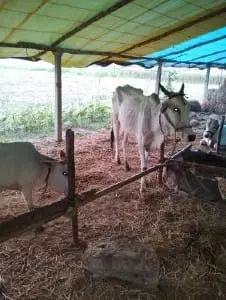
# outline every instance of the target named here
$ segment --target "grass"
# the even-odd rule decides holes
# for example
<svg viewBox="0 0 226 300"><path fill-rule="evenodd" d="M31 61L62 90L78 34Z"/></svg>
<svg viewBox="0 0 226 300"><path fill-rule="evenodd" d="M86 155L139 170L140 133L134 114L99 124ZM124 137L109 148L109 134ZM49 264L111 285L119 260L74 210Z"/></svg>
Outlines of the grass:
<svg viewBox="0 0 226 300"><path fill-rule="evenodd" d="M14 64L11 66L0 66L3 75L1 79L0 108L0 142L28 138L37 136L39 137L46 136L53 132L54 126L54 113L52 103L54 99L53 84L54 67L43 67L37 63L31 66L25 65L21 67ZM123 68L116 66L101 68L92 66L86 69L67 69L63 68L63 92L64 104L68 107L63 109L63 123L64 129L68 127L81 128L96 130L109 127L110 123L110 99L112 96L112 92L117 85L128 84L142 88L146 94L153 91L156 74L156 69L147 70L134 67ZM168 89L176 89L180 86L182 81L186 83L200 83L203 79L204 74L201 70L196 72L189 70L186 71L179 69L164 68L162 79ZM195 87L187 85L187 91L191 99L198 99L200 96L200 87L196 89ZM215 83L222 79L220 75L212 75L210 82ZM191 90L196 92L189 93Z"/></svg>
<svg viewBox="0 0 226 300"><path fill-rule="evenodd" d="M33 107L29 107L11 112L7 112L4 116L0 117L0 142L5 142L16 139L37 135L47 135L53 131L54 125L54 114L51 105L42 105L44 106ZM110 123L110 107L106 105L99 103L94 104L92 103L76 107L72 107L68 108L63 111L63 124L64 128L69 127L82 128L98 130L104 128L108 128Z"/></svg>
<svg viewBox="0 0 226 300"><path fill-rule="evenodd" d="M156 68L150 69L145 69L137 66L123 67L115 65L104 68L95 66L91 66L86 68L62 68L63 74L73 74L79 76L89 76L102 78L107 77L136 78L149 79L156 80ZM189 83L197 84L204 81L205 77L205 71L196 69L192 70L181 68L177 69L173 68L164 68L164 72L162 74L162 81L167 81L172 74L176 75L177 79L184 82ZM24 65L24 67L15 65L11 66L0 66L1 71L12 69L34 71L44 71L50 73L54 73L54 67L47 68L39 65L35 65L32 67ZM218 84L221 79L223 75L223 70L217 74L211 74L209 84Z"/></svg>

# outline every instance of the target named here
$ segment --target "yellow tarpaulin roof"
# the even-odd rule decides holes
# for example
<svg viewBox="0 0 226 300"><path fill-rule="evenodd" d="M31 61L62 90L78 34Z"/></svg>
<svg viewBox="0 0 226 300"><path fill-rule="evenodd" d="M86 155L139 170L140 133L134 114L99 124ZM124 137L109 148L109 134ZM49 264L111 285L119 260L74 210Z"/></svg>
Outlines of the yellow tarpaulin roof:
<svg viewBox="0 0 226 300"><path fill-rule="evenodd" d="M63 67L84 67L94 63L125 62L134 58L141 57L184 41L226 25L226 0L204 0L200 1L194 0L183 1L179 0L129 0L125 1L111 0L56 0L52 1L44 0L0 0L0 58L13 57L31 59L35 60L39 58L45 61L53 63L54 59L53 51L63 49L62 63Z"/></svg>

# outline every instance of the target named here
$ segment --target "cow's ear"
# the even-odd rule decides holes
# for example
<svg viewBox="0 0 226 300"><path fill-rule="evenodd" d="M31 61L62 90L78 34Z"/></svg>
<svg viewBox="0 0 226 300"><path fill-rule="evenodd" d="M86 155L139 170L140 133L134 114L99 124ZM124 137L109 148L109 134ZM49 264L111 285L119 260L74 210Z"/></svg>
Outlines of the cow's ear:
<svg viewBox="0 0 226 300"><path fill-rule="evenodd" d="M67 160L67 158L66 154L62 149L60 152L60 156L61 160Z"/></svg>
<svg viewBox="0 0 226 300"><path fill-rule="evenodd" d="M162 103L161 110L160 108L161 113L165 113L167 109L168 106L168 102L166 101Z"/></svg>

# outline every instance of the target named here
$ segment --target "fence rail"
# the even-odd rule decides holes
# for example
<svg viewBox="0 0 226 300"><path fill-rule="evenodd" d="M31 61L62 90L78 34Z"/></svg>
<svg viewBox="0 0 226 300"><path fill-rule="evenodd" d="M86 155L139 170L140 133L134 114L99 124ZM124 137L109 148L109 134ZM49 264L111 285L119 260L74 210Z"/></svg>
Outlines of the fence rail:
<svg viewBox="0 0 226 300"><path fill-rule="evenodd" d="M88 203L135 181L153 172L163 168L171 161L185 151L191 147L191 145L188 145L180 151L173 155L165 162L157 165L117 183L109 186L99 191L92 189L78 195L74 194L74 196L71 195L71 189L67 198L62 199L49 205L44 206L36 209L32 212L25 213L14 218L4 221L0 223L0 243L8 239L19 235L29 230L37 228L46 223L51 221L64 215L72 217L73 228L72 226L74 242L78 244L78 237L77 232L78 224L78 220L76 212L77 207L84 205ZM67 162L69 167L73 168L74 161ZM73 180L73 176L69 178L69 186L71 186L71 180ZM71 160L73 156L69 155L69 159ZM75 189L72 187L72 191ZM74 141L72 139L70 142Z"/></svg>

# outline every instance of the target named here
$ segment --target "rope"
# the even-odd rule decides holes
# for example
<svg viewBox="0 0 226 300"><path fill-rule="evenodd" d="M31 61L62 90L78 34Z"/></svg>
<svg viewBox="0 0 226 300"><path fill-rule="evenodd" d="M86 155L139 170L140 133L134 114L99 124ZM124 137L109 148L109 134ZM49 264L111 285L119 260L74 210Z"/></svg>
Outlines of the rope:
<svg viewBox="0 0 226 300"><path fill-rule="evenodd" d="M189 128L192 126L188 126L178 127L180 129L177 129L169 118L167 114L165 112L164 115L165 116L167 120L173 128L174 130L174 143L171 153L172 156L175 152L177 143L179 142L179 138L178 140L176 136L176 131L179 131L177 130L185 128ZM162 127L161 116L162 115L160 112L159 117L159 121L160 129L163 135L165 136L165 134Z"/></svg>

